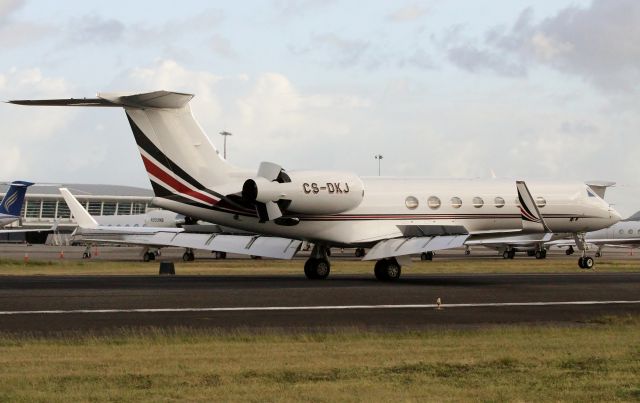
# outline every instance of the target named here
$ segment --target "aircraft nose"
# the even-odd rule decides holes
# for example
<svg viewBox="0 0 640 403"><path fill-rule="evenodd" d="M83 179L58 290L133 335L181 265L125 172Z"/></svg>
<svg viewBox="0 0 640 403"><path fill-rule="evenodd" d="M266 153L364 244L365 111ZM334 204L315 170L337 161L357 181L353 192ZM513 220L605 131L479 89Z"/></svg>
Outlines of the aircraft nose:
<svg viewBox="0 0 640 403"><path fill-rule="evenodd" d="M622 216L612 207L609 207L609 212L611 223L614 224L622 220Z"/></svg>

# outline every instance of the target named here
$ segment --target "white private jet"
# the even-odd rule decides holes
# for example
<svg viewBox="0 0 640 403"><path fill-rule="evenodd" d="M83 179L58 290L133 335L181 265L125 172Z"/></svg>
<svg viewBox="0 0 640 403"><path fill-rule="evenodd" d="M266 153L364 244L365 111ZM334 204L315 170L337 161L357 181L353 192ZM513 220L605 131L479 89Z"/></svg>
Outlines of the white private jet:
<svg viewBox="0 0 640 403"><path fill-rule="evenodd" d="M330 271L327 249L332 246L371 247L363 259L376 261L374 275L385 282L400 278L401 265L410 263L410 255L457 247L478 237L554 232L575 234L584 253L579 260L580 267L591 268L594 262L584 247L584 233L607 227L620 220L619 214L600 197L590 197L586 184L487 180L439 180L416 178L362 178L351 172L327 171L287 171L275 163L262 162L256 173L234 167L222 158L194 118L188 105L194 95L165 91L129 95L100 93L96 98L10 101L15 104L30 105L122 107L125 111L155 194L154 205L194 218L269 236L259 237L261 250L247 254L260 255L267 251L273 256L287 257L291 248L298 248L300 239L314 243L311 255L303 267L309 279L327 278ZM293 242L283 245L283 238Z"/></svg>
<svg viewBox="0 0 640 403"><path fill-rule="evenodd" d="M595 246L596 250L595 257L602 257L602 249L606 246L624 248L636 248L640 247L640 221L632 220L626 220L617 223L607 228L595 231L589 232L585 235L585 242L589 245ZM566 254L571 256L575 251L576 243L574 239L567 239L563 240L558 240L549 242L549 246L566 247Z"/></svg>

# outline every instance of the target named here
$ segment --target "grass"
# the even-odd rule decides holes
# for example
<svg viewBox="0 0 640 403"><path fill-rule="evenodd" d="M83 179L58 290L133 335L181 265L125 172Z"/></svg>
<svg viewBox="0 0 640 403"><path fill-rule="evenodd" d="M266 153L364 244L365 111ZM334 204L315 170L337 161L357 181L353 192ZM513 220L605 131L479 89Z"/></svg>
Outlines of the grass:
<svg viewBox="0 0 640 403"><path fill-rule="evenodd" d="M436 259L430 262L415 260L410 267L403 268L404 274L507 273L567 273L586 272L577 267L577 259L568 259L564 258L540 260L529 258L521 258L514 260L483 258L459 258L457 259ZM158 271L158 262L114 262L95 260L90 261L74 260L32 260L25 264L22 260L0 259L0 275L100 275L104 274L131 275L155 275ZM180 275L246 275L301 274L304 260L298 259L290 261L268 260L230 259L226 260L204 260L192 262L176 262L176 272ZM332 275L349 274L372 274L374 262L365 262L357 260L341 260L333 259L332 264ZM621 272L640 271L640 262L633 260L603 260L598 261L594 272Z"/></svg>
<svg viewBox="0 0 640 403"><path fill-rule="evenodd" d="M604 317L578 327L533 326L389 333L363 332L356 329L322 333L218 333L189 329L164 329L121 330L109 335L60 335L56 337L0 336L0 401L215 401L490 401L636 401L640 399L640 317Z"/></svg>

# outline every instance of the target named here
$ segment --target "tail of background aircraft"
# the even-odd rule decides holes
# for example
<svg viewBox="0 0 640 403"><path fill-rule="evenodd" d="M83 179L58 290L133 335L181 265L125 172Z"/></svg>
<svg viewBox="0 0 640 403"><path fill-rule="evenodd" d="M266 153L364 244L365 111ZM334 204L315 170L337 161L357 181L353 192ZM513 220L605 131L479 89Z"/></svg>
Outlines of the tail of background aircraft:
<svg viewBox="0 0 640 403"><path fill-rule="evenodd" d="M9 101L12 103L26 105L81 106L123 107L125 111L154 191L157 197L177 199L190 203L203 204L208 206L217 204L222 197L215 189L229 180L230 173L236 169L223 159L192 115L188 102L193 98L192 94L163 91L130 95L108 94L98 94L98 98L86 99L33 100Z"/></svg>
<svg viewBox="0 0 640 403"><path fill-rule="evenodd" d="M16 216L20 215L24 200L27 188L34 183L23 181L13 181L11 184L6 194L0 203L0 213Z"/></svg>

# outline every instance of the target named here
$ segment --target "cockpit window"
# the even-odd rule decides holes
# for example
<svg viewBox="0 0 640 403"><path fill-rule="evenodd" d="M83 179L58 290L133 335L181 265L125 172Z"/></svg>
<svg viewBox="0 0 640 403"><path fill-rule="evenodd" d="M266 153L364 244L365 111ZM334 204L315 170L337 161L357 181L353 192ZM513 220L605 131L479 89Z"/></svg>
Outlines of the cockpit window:
<svg viewBox="0 0 640 403"><path fill-rule="evenodd" d="M418 200L416 197L412 196L408 196L405 200L405 204L408 209L413 210L417 208L419 204Z"/></svg>

